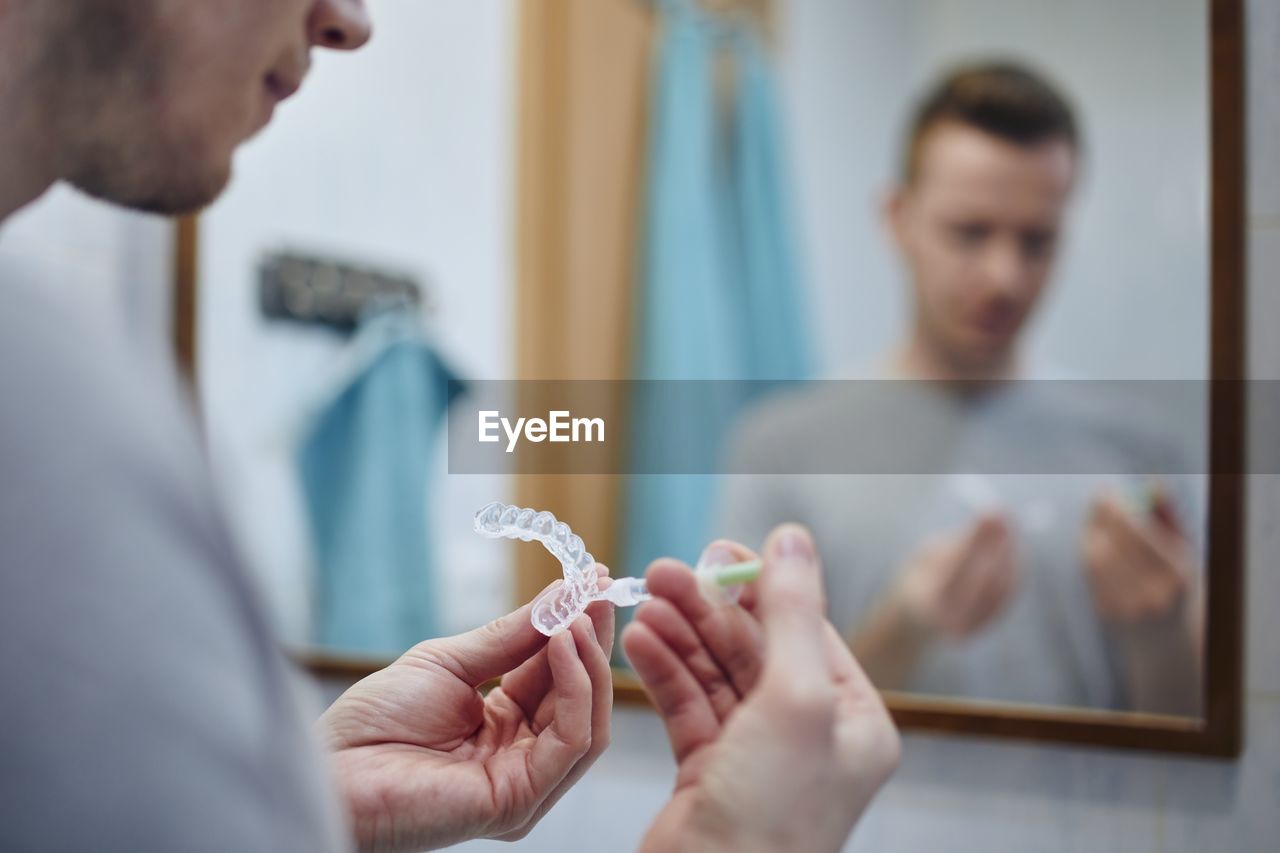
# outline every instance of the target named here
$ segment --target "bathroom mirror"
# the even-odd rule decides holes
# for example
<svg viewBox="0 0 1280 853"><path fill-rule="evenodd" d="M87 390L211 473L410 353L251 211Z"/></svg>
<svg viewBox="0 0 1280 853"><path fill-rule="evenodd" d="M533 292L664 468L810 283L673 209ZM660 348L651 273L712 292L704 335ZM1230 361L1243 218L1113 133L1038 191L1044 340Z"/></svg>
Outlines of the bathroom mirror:
<svg viewBox="0 0 1280 853"><path fill-rule="evenodd" d="M749 407L722 446L732 473L710 488L685 467L668 489L660 477L552 478L524 485L527 503L602 522L589 538L625 572L641 568L634 543L693 562L697 541L723 534L757 547L772 524L795 519L809 524L825 557L830 612L907 727L1229 755L1239 750L1242 492L1242 314L1242 12L1239 2L1048 3L995 0L830 3L811 0L720 6L695 3L534 4L524 27L520 297L535 315L522 326L524 378L717 379L723 363L681 343L691 334L714 335L715 309L734 317L758 350L789 334L808 346L814 383ZM790 231L800 323L788 319L776 292L768 324L754 327L734 302L753 299L752 257L787 241L758 229L726 262L739 274L716 282L728 299L672 258L698 254L687 235L743 226L750 208L718 221L697 195L742 167L743 153L769 148L741 118L762 97L734 37L747 18L758 27L769 61L779 192L751 185ZM971 373L967 382L922 369L912 345L920 326L960 353L1016 352L1006 374ZM1168 586L1123 571L1135 564L1170 569ZM1119 540L1131 534L1164 556L1148 564ZM705 535L672 536L671 528L695 513ZM1142 427L1121 424L1160 398ZM573 304L563 322L539 305ZM729 206L751 206L729 181ZM683 94L659 91L667 80L684 80ZM954 209L930 192L952 188ZM528 565L526 592L544 579ZM684 298L652 297L666 285Z"/></svg>
<svg viewBox="0 0 1280 853"><path fill-rule="evenodd" d="M876 405L898 413L868 382L899 389L919 362L901 357L921 323L955 321L940 337L991 349L1015 340L1017 373L998 377L1047 401L1011 418L976 416L956 382L925 381L943 392L907 419L953 418L953 433L1005 448L1001 428L1034 443L1046 424L1057 452L973 467L954 455L913 470L899 462L874 471L841 455L828 474L812 456L766 475L751 437L770 434L770 412L806 411L792 397L746 407L729 438L747 472L721 478L698 507L708 536L729 533L754 546L774 522L807 522L825 554L832 618L880 681L898 723L913 728L1233 756L1240 751L1244 417L1243 228L1243 12L1239 0L1054 3L1019 0L681 2L511 0L380 9L379 36L361 55L320 58L307 92L242 154L229 195L178 230L176 322L179 355L193 372L234 520L291 647L318 671L365 672L393 655L395 640L330 642L328 600L403 600L392 579L344 580L308 530L309 498L305 446L371 364L367 342L312 315L283 320L262 311L263 270L282 257L305 257L329 284L380 277L413 285L412 344L440 369L430 377L607 381L647 378L634 363L646 332L637 322L654 181L655 72L674 14L694 14L715 43L704 59L714 127L726 132L749 75L724 46L742 26L757 28L775 112L753 139L773 138L791 248L800 325L815 389L857 399L855 431L894 434L895 422L874 422ZM559 570L539 549L484 541L471 532L470 512L493 499L553 510L610 566L635 571L628 548L644 531L628 471L526 475L451 473L440 437L383 485L421 501L432 576L432 631L462 631L534 596ZM1175 387L1179 462L1141 455L1171 439L1120 422L1128 400ZM915 148L905 143L926 99L956 68L992 69L968 105L949 102ZM907 212L927 205L907 191L969 156L977 172L956 171L963 207L930 224ZM988 115L983 88L1026 84L1030 74L1036 128ZM792 450L823 446L817 416L780 421ZM938 590L945 572L907 569L942 563L985 580ZM380 518L351 503L323 510L375 530ZM406 404L442 433L439 396ZM620 701L644 699L621 660L615 680ZM373 443L404 440L396 418L373 423ZM1016 296L1020 270L1039 265L1033 297ZM1120 547L1142 549L1144 573L1115 562ZM1005 294L963 307L979 285ZM966 126L991 119L1014 139ZM926 272L943 252L953 272ZM943 307L927 318L917 308L933 298ZM369 434L339 434L345 447Z"/></svg>

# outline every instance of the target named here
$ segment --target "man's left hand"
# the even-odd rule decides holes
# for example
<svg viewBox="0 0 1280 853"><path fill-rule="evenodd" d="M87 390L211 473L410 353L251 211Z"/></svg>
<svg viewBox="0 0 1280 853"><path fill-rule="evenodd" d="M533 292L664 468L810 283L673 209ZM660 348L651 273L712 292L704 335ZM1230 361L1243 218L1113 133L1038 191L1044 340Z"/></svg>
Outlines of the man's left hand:
<svg viewBox="0 0 1280 853"><path fill-rule="evenodd" d="M1095 606L1102 617L1113 623L1130 625L1148 622L1169 615L1181 604L1194 577L1194 552L1183 531L1167 495L1162 491L1155 491L1149 511L1140 514L1129 508L1121 498L1113 494L1102 495L1093 501L1081 540L1082 560Z"/></svg>

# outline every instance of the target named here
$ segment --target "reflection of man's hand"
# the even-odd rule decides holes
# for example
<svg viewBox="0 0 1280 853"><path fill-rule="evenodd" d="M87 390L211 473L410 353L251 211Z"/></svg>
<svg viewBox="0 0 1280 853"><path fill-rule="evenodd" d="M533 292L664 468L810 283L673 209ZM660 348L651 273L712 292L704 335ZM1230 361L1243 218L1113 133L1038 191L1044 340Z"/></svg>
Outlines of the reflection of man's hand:
<svg viewBox="0 0 1280 853"><path fill-rule="evenodd" d="M903 570L894 594L906 615L922 633L956 639L967 637L984 627L1001 611L1016 589L1019 573L1009 525L1001 515L985 513L963 532L941 535L922 546Z"/></svg>
<svg viewBox="0 0 1280 853"><path fill-rule="evenodd" d="M1136 514L1118 495L1106 494L1094 499L1081 539L1082 560L1095 606L1102 617L1111 621L1128 624L1153 620L1170 614L1182 601L1192 578L1194 562L1192 550L1166 494L1156 492L1150 513Z"/></svg>

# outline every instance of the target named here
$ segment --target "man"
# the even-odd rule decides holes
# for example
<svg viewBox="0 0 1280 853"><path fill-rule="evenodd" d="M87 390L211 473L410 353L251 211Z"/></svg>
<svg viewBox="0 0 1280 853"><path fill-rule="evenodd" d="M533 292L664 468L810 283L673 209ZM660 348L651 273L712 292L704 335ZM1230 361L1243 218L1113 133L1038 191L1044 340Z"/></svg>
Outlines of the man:
<svg viewBox="0 0 1280 853"><path fill-rule="evenodd" d="M1013 385L1007 380L1045 378L1022 358L1024 332L1050 280L1081 158L1078 126L1067 101L1039 76L1018 66L996 63L959 68L925 97L910 125L899 184L889 197L883 215L910 284L911 317L902 341L872 378L920 380L916 383L870 383L791 394L758 412L740 432L738 460L797 457L798 470L832 469L851 458L850 440L874 463L872 448L888 449L900 476L731 479L723 529L746 542L762 533L769 519L792 518L808 522L828 559L831 613L875 682L885 688L998 700L1195 714L1199 711L1201 613L1198 558L1186 525L1192 500L1177 501L1168 486L1153 488L1149 506L1134 510L1131 498L1144 468L1143 435L1118 412L1098 410L1074 384ZM999 460L1000 472L1036 471L1049 458L1087 460L1080 475L991 477L974 474L984 460ZM932 431L908 454L905 422Z"/></svg>
<svg viewBox="0 0 1280 853"><path fill-rule="evenodd" d="M478 837L520 839L588 768L609 742L612 613L601 606L549 641L531 627L526 607L466 635L420 643L391 666L354 686L315 724L327 761L312 747L280 653L225 528L194 426L170 366L147 363L133 343L95 317L17 280L0 282L0 623L0 850L241 851L415 850ZM157 213L187 212L213 200L230 179L232 154L304 80L312 47L357 50L371 35L361 0L0 0L0 222L61 179L107 201ZM786 527L765 547L762 606L710 609L692 592L686 568L660 562L651 577L663 600L629 634L629 648L664 714L682 768L676 796L654 823L655 849L748 849L781 841L800 851L837 846L896 760L897 740L885 711L847 652L833 646L824 620L818 558L805 531ZM809 824L774 808L750 808L769 799L777 777L793 773L796 816L817 808L825 820ZM759 752L758 727L776 728L789 749L772 753L767 776L732 772ZM724 667L734 672L731 686L708 676ZM496 677L501 685L482 697L476 686Z"/></svg>

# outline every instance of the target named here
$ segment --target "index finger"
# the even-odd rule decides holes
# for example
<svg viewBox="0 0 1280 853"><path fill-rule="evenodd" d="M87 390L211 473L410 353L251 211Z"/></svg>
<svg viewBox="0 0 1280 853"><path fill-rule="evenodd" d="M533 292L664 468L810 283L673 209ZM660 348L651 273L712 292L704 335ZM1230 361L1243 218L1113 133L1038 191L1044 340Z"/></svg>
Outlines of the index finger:
<svg viewBox="0 0 1280 853"><path fill-rule="evenodd" d="M501 683L505 692L518 702L531 718L552 685L552 676L549 661L544 653L531 658L504 676ZM590 618L598 641L607 660L612 651L614 630L613 606L607 602L594 602L585 611ZM602 586L608 585L607 567L597 563L595 567ZM528 605L516 613L524 613L528 622Z"/></svg>
<svg viewBox="0 0 1280 853"><path fill-rule="evenodd" d="M537 806L559 786L590 748L593 699L592 681L586 666L579 656L576 639L569 630L549 639L547 656L554 684L554 715L550 723L537 734L528 755L527 770Z"/></svg>
<svg viewBox="0 0 1280 853"><path fill-rule="evenodd" d="M758 622L751 613L728 601L714 603L704 595L693 572L681 563L670 560L656 561L646 572L646 582L651 593L667 600L683 614L738 693L742 696L753 687L759 675L762 655L762 637ZM718 548L724 550L725 558L716 562L744 561L754 558L754 554L743 546L720 539L707 548L709 553ZM747 590L755 596L758 582L748 586Z"/></svg>
<svg viewBox="0 0 1280 853"><path fill-rule="evenodd" d="M1118 547L1130 553L1135 550L1148 555L1159 554L1159 549L1152 534L1139 519L1135 518L1125 504L1118 498L1113 495L1107 495L1100 499L1096 506L1096 517L1100 528L1110 535Z"/></svg>
<svg viewBox="0 0 1280 853"><path fill-rule="evenodd" d="M971 593L976 580L987 573L993 551L1006 546L1010 540L1007 521L1000 515L986 513L979 517L962 539L950 574L945 583L944 594L949 599L962 598Z"/></svg>

